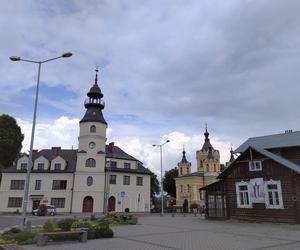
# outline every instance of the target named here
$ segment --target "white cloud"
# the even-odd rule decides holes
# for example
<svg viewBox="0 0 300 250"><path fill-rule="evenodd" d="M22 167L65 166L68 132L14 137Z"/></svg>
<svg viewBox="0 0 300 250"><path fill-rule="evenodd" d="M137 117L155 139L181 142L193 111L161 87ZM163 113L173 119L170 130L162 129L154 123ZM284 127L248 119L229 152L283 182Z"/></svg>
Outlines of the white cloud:
<svg viewBox="0 0 300 250"><path fill-rule="evenodd" d="M40 150L46 148L50 148L54 146L59 146L63 148L72 148L72 146L76 149L78 145L79 125L79 119L70 119L67 117L63 116L50 123L37 123L36 125L34 143L34 149L38 149ZM32 123L26 120L21 119L17 117L17 121L21 128L23 135L24 133L24 138L22 152L28 152L30 147L30 140L32 125Z"/></svg>

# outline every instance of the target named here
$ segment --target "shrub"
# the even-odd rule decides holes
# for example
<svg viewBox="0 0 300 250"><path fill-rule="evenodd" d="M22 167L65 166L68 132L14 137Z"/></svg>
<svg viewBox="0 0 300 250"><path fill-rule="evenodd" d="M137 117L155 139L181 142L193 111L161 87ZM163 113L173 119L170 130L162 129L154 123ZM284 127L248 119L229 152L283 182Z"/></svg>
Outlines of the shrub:
<svg viewBox="0 0 300 250"><path fill-rule="evenodd" d="M47 214L47 206L45 204L41 204L38 209L37 215L38 214L40 216L46 216Z"/></svg>
<svg viewBox="0 0 300 250"><path fill-rule="evenodd" d="M95 214L92 214L90 217L91 222L92 221L96 220L96 218Z"/></svg>
<svg viewBox="0 0 300 250"><path fill-rule="evenodd" d="M125 208L124 212L125 210L125 213L129 213L130 211L130 209L129 208Z"/></svg>
<svg viewBox="0 0 300 250"><path fill-rule="evenodd" d="M70 231L73 223L74 221L73 219L69 218L64 218L66 219L61 219L57 224L59 228L63 231Z"/></svg>
<svg viewBox="0 0 300 250"><path fill-rule="evenodd" d="M46 221L43 226L43 230L46 232L53 232L57 231L57 227L53 221L53 220L50 219Z"/></svg>
<svg viewBox="0 0 300 250"><path fill-rule="evenodd" d="M10 230L4 232L2 235L6 235L11 234L20 233L21 231L21 229L17 228L13 227L15 228L11 228Z"/></svg>
<svg viewBox="0 0 300 250"><path fill-rule="evenodd" d="M197 208L198 210L198 204L194 203L190 205L190 209L192 209Z"/></svg>
<svg viewBox="0 0 300 250"><path fill-rule="evenodd" d="M113 236L113 232L108 226L106 227L99 225L96 228L95 233L95 237L98 238L112 238Z"/></svg>
<svg viewBox="0 0 300 250"><path fill-rule="evenodd" d="M75 220L72 224L72 228L89 228L91 225L93 223L89 220L85 220L85 219L83 220Z"/></svg>
<svg viewBox="0 0 300 250"><path fill-rule="evenodd" d="M17 233L7 233L0 238L2 238L1 240L5 242L15 243L22 244L32 244L36 242L36 233L31 232L27 231L21 231Z"/></svg>

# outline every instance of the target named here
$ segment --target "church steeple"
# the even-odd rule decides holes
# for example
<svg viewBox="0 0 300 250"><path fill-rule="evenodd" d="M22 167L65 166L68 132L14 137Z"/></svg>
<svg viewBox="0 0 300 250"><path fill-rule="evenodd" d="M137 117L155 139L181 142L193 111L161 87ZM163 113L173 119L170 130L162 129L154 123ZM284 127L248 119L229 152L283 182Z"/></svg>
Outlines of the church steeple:
<svg viewBox="0 0 300 250"><path fill-rule="evenodd" d="M103 95L99 86L98 85L98 69L96 69L95 80L94 84L92 86L87 94L88 98L85 100L84 105L87 110L84 116L80 122L85 122L89 121L96 122L100 122L106 124L107 124L103 116L102 111L104 108L105 104L103 99Z"/></svg>
<svg viewBox="0 0 300 250"><path fill-rule="evenodd" d="M232 162L235 160L233 153L233 150L231 146L230 154L231 154L229 162L231 163Z"/></svg>
<svg viewBox="0 0 300 250"><path fill-rule="evenodd" d="M186 154L185 156L186 153L184 148L183 146L183 150L182 155L183 153L181 163L188 163L187 159L186 158Z"/></svg>
<svg viewBox="0 0 300 250"><path fill-rule="evenodd" d="M209 148L213 149L212 145L211 145L209 137L209 133L207 129L207 123L206 126L204 134L205 138L204 143L202 147L202 151L209 151Z"/></svg>

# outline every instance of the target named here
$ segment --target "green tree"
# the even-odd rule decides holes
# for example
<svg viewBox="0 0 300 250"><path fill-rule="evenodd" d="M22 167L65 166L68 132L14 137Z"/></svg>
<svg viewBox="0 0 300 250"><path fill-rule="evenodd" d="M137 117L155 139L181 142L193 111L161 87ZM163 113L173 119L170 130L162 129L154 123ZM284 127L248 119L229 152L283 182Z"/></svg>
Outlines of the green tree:
<svg viewBox="0 0 300 250"><path fill-rule="evenodd" d="M22 142L24 138L24 136L21 131L21 129L14 118L6 114L2 114L0 117L0 169L10 167L15 159L16 159L22 147Z"/></svg>
<svg viewBox="0 0 300 250"><path fill-rule="evenodd" d="M174 178L178 177L178 172L177 168L174 168L170 170L165 172L165 175L163 181L163 185L164 191L168 193L168 195L169 195L176 198L176 185L175 180Z"/></svg>
<svg viewBox="0 0 300 250"><path fill-rule="evenodd" d="M157 178L157 175L153 174L151 176L151 198L153 202L153 197L154 199L155 195L159 194L160 190L159 182Z"/></svg>

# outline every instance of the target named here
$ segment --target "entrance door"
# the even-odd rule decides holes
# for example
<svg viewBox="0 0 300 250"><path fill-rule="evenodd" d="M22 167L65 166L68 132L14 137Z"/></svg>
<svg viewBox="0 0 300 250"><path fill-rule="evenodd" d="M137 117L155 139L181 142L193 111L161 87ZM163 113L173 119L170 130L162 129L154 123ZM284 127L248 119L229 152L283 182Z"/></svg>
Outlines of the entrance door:
<svg viewBox="0 0 300 250"><path fill-rule="evenodd" d="M116 202L115 197L111 196L108 201L108 212L115 211L115 200Z"/></svg>
<svg viewBox="0 0 300 250"><path fill-rule="evenodd" d="M33 200L32 207L32 211L39 208L40 200Z"/></svg>
<svg viewBox="0 0 300 250"><path fill-rule="evenodd" d="M83 203L83 212L85 213L89 213L93 212L93 198L90 196L88 196L84 198Z"/></svg>

